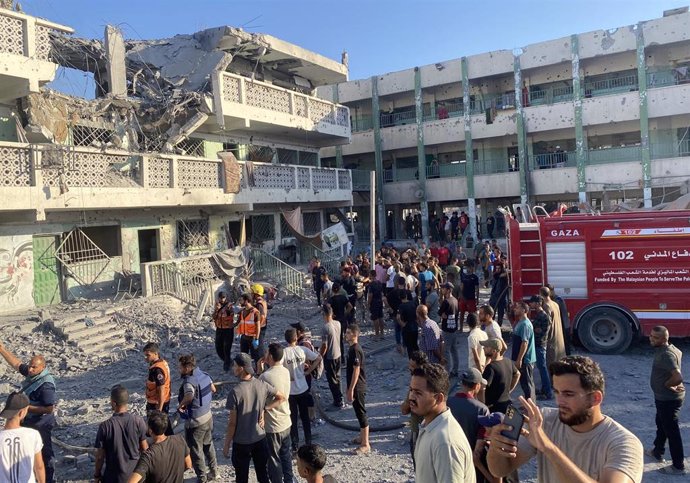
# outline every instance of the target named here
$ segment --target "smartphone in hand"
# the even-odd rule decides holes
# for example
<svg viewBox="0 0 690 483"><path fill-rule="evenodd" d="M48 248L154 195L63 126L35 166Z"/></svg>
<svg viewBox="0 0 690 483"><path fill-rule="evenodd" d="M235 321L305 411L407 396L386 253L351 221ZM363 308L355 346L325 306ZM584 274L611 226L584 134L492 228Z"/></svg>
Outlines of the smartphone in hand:
<svg viewBox="0 0 690 483"><path fill-rule="evenodd" d="M507 409L503 420L503 424L509 425L513 428L510 430L502 430L501 433L504 436L513 440L518 441L524 421L524 416L516 407L511 404Z"/></svg>

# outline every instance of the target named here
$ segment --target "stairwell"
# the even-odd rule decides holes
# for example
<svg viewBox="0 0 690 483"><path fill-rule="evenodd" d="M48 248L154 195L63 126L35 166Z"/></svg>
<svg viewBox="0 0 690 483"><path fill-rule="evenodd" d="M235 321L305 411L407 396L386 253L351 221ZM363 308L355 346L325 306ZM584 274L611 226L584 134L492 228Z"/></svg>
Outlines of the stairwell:
<svg viewBox="0 0 690 483"><path fill-rule="evenodd" d="M119 324L118 316L114 310L97 312L72 316L60 319L51 317L43 322L58 335L74 345L88 355L94 355L106 353L120 353L134 347L134 345L126 340L125 331Z"/></svg>

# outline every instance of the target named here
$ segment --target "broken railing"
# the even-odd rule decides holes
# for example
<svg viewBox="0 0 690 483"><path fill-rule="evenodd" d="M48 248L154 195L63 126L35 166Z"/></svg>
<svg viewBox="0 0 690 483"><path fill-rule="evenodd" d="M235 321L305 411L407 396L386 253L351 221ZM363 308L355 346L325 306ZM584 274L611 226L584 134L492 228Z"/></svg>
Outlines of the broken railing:
<svg viewBox="0 0 690 483"><path fill-rule="evenodd" d="M193 306L199 306L204 292L213 293L215 285L219 284L221 280L213 274L213 269L210 259L211 255L206 256L192 257L196 263L194 269L199 269L199 261L203 266L202 271L197 273L185 266L186 259L176 259L167 261L146 263L142 264L142 269L144 296L163 295L169 295L177 298Z"/></svg>
<svg viewBox="0 0 690 483"><path fill-rule="evenodd" d="M270 279L280 283L286 291L301 298L305 297L303 285L305 274L296 269L279 259L263 250L258 248L252 248L250 254L254 275L260 278Z"/></svg>
<svg viewBox="0 0 690 483"><path fill-rule="evenodd" d="M340 263L342 260L342 246L326 251L321 249L310 243L306 243L300 242L299 247L299 251L301 263L304 265L308 264L313 257L320 258L321 264L332 279L340 275Z"/></svg>

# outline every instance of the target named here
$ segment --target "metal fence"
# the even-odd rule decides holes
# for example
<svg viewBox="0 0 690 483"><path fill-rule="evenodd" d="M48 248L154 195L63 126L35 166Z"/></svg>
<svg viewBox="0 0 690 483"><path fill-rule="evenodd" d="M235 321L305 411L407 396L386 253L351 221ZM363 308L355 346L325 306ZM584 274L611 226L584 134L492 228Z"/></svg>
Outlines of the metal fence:
<svg viewBox="0 0 690 483"><path fill-rule="evenodd" d="M151 289L151 295L168 295L173 296L193 306L198 306L205 290L213 295L213 285L216 279L194 275L190 277L186 277L183 272L176 263L171 261L164 263L150 265Z"/></svg>
<svg viewBox="0 0 690 483"><path fill-rule="evenodd" d="M250 254L253 265L254 274L262 278L271 279L280 283L288 292L301 298L305 297L303 287L304 277L303 273L263 250L256 248L252 248Z"/></svg>

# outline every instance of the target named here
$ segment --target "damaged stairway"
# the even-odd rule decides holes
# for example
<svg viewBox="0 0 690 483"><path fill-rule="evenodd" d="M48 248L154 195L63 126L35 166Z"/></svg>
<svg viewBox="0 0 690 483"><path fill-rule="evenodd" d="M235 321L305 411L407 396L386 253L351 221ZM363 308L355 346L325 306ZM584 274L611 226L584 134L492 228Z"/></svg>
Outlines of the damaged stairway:
<svg viewBox="0 0 690 483"><path fill-rule="evenodd" d="M88 355L93 356L102 356L109 355L118 358L127 350L133 348L133 344L129 343L126 338L125 330L120 326L117 313L113 310L103 311L77 315L61 319L45 318L44 322L48 328L67 341L71 343Z"/></svg>

